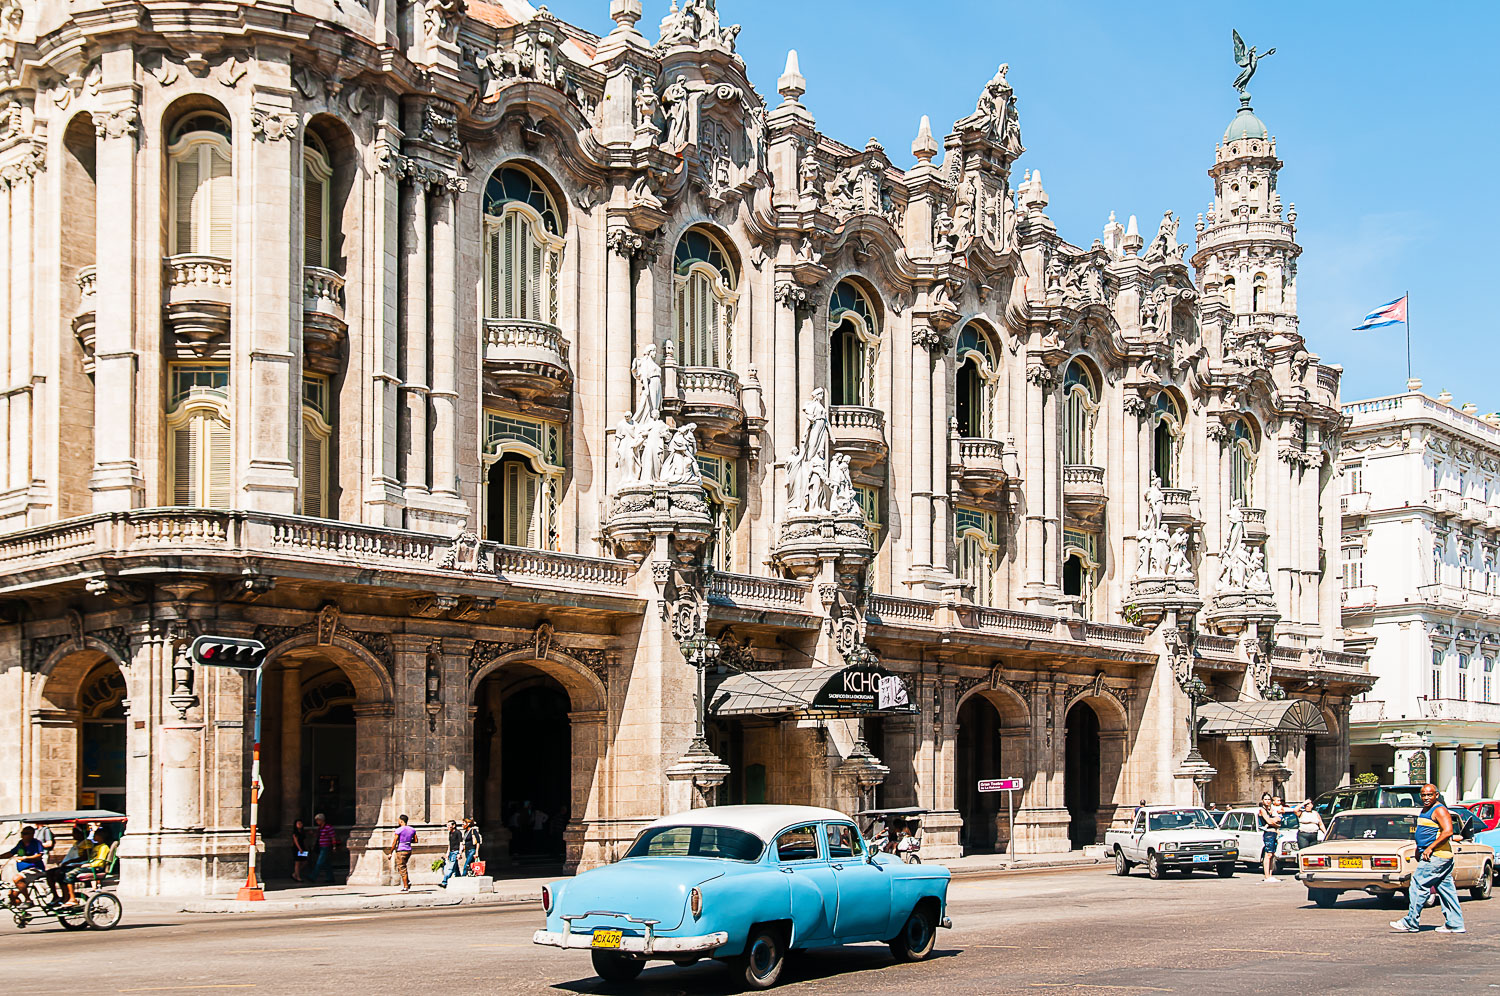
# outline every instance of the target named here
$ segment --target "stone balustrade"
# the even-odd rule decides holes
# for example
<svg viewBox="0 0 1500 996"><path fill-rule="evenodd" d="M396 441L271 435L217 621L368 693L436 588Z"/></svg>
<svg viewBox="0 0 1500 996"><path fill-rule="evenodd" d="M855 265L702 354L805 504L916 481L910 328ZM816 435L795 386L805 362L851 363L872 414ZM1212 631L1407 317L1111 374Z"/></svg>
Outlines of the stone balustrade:
<svg viewBox="0 0 1500 996"><path fill-rule="evenodd" d="M717 572L713 576L709 597L720 603L729 605L797 611L810 608L808 600L813 585L803 581Z"/></svg>
<svg viewBox="0 0 1500 996"><path fill-rule="evenodd" d="M936 625L936 613L939 606L935 602L891 596L876 595L869 599L867 612L879 622L890 625L903 625L932 626Z"/></svg>
<svg viewBox="0 0 1500 996"><path fill-rule="evenodd" d="M168 326L176 339L195 347L194 351L201 353L204 345L229 332L232 301L232 268L229 260L209 255L181 254L164 259L165 305Z"/></svg>
<svg viewBox="0 0 1500 996"><path fill-rule="evenodd" d="M340 323L345 322L345 278L335 271L322 267L306 266L304 270L304 312L310 315Z"/></svg>
<svg viewBox="0 0 1500 996"><path fill-rule="evenodd" d="M838 405L828 409L833 450L849 454L852 463L858 466L872 466L884 459L888 452L888 448L885 436L885 415L880 409L851 405Z"/></svg>
<svg viewBox="0 0 1500 996"><path fill-rule="evenodd" d="M1347 516L1362 516L1368 514L1371 500L1370 492L1360 492L1342 494L1340 500L1341 514Z"/></svg>
<svg viewBox="0 0 1500 996"><path fill-rule="evenodd" d="M79 292L81 305L80 310L85 306L91 307L97 290L97 266L89 265L81 268L77 271L75 279Z"/></svg>
<svg viewBox="0 0 1500 996"><path fill-rule="evenodd" d="M1346 609L1360 609L1371 608L1378 604L1378 590L1376 586L1370 585L1341 588L1341 604Z"/></svg>
<svg viewBox="0 0 1500 996"><path fill-rule="evenodd" d="M1253 543L1264 541L1268 536L1266 509L1243 507L1241 511L1246 541Z"/></svg>
<svg viewBox="0 0 1500 996"><path fill-rule="evenodd" d="M552 324L522 319L486 319L483 324L483 344L486 381L494 387L532 397L554 396L567 390L572 376L569 364L569 346L561 330Z"/></svg>
<svg viewBox="0 0 1500 996"><path fill-rule="evenodd" d="M97 325L96 305L97 291L97 268L90 265L78 269L75 279L79 293L79 300L72 326L74 335L82 349L84 373L93 375Z"/></svg>
<svg viewBox="0 0 1500 996"><path fill-rule="evenodd" d="M636 570L635 564L625 561L487 543L482 546L492 552L489 560L496 576L504 580L562 586L591 585L623 589L629 584Z"/></svg>
<svg viewBox="0 0 1500 996"><path fill-rule="evenodd" d="M680 420L693 422L709 433L736 429L743 422L745 415L741 394L740 379L734 372L716 367L676 366L668 365L664 371L664 410L679 416Z"/></svg>
<svg viewBox="0 0 1500 996"><path fill-rule="evenodd" d="M1068 509L1076 514L1086 515L1098 513L1107 503L1104 468L1090 465L1074 465L1063 466L1063 500Z"/></svg>

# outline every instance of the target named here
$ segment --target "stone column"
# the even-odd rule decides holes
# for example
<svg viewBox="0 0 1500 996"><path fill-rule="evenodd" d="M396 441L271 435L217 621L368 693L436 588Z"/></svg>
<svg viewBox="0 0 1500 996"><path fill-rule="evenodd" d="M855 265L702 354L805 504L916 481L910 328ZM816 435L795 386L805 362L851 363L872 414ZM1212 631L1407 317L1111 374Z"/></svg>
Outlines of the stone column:
<svg viewBox="0 0 1500 996"><path fill-rule="evenodd" d="M79 761L81 752L80 715L74 710L44 708L31 711L31 736L33 743L33 772L36 785L35 808L41 810L67 810L79 807Z"/></svg>
<svg viewBox="0 0 1500 996"><path fill-rule="evenodd" d="M401 344L400 426L398 456L402 482L408 496L428 493L428 399L429 385L427 367L427 264L428 242L427 197L425 181L409 175L401 188L402 307L400 324Z"/></svg>
<svg viewBox="0 0 1500 996"><path fill-rule="evenodd" d="M1061 585L1060 580L1062 533L1062 459L1059 429L1059 396L1055 389L1056 375L1054 370L1052 379L1042 393L1043 454L1046 461L1041 486L1044 497L1045 539L1043 546L1036 552L1042 554L1045 583L1054 594L1060 593Z"/></svg>
<svg viewBox="0 0 1500 996"><path fill-rule="evenodd" d="M381 849L390 845L382 830L393 826L399 813L408 812L414 824L422 820L422 808L402 808L412 799L403 793L403 776L409 780L414 773L420 781L421 771L412 772L405 755L393 749L395 710L389 702L355 704L356 778L356 826L351 828L349 845L350 865L349 884L390 884L386 875L387 865Z"/></svg>
<svg viewBox="0 0 1500 996"><path fill-rule="evenodd" d="M563 832L565 848L565 873L605 863L609 860L597 840L590 841L590 827L601 817L597 805L599 781L603 772L601 761L606 745L606 713L602 710L570 711L569 718L572 745L570 819Z"/></svg>
<svg viewBox="0 0 1500 996"><path fill-rule="evenodd" d="M1485 790L1482 794L1489 798L1500 796L1500 748L1487 747L1485 751L1485 761L1486 773L1484 781L1485 785Z"/></svg>
<svg viewBox="0 0 1500 996"><path fill-rule="evenodd" d="M603 423L605 427L605 443L600 453L612 453L613 425L633 409L630 370L633 348L633 291L631 253L628 241L619 237L629 234L622 222L610 231L606 270L606 297L605 348L602 360L605 371L605 385ZM606 495L614 492L618 471L612 460L606 460L606 482L603 491ZM660 363L664 358L659 349L657 359Z"/></svg>
<svg viewBox="0 0 1500 996"><path fill-rule="evenodd" d="M1045 564L1047 556L1045 514L1047 489L1043 409L1048 403L1049 388L1052 380L1050 371L1043 366L1029 366L1026 373L1028 386L1025 391L1026 465L1024 478L1025 550L1026 589L1023 601L1034 602L1040 595L1046 579Z"/></svg>
<svg viewBox="0 0 1500 996"><path fill-rule="evenodd" d="M279 772L263 772L263 781L268 783L275 779L280 782L282 822L288 833L297 818L301 818L310 825L311 814L301 812L301 792L302 700L300 660L279 658L281 700L280 705L281 739L280 750L281 764ZM271 705L268 701L266 707L268 712Z"/></svg>
<svg viewBox="0 0 1500 996"><path fill-rule="evenodd" d="M1444 797L1453 801L1458 800L1457 746L1450 744L1435 745L1433 749L1434 768L1432 780Z"/></svg>
<svg viewBox="0 0 1500 996"><path fill-rule="evenodd" d="M914 343L911 350L912 378L909 464L911 472L910 546L913 572L929 571L933 563L933 484L933 415L930 404L920 403L932 397L932 356L925 345Z"/></svg>
<svg viewBox="0 0 1500 996"><path fill-rule="evenodd" d="M360 275L374 284L367 290L368 314L379 322L379 334L372 334L364 349L369 357L370 477L365 502L369 509L364 521L398 529L403 523L400 460L402 409L398 317L401 306L398 263L401 251L402 225L400 172L394 161L378 169L371 187L371 207L359 216L369 230L360 233L363 254ZM383 135L388 147L399 140L393 135Z"/></svg>
<svg viewBox="0 0 1500 996"><path fill-rule="evenodd" d="M432 429L432 488L434 495L457 501L459 495L457 476L457 393L456 344L457 295L456 249L454 221L455 192L439 186L432 200L432 289L431 314L432 318L431 397Z"/></svg>
<svg viewBox="0 0 1500 996"><path fill-rule="evenodd" d="M36 322L33 313L33 282L36 278L33 237L35 185L33 165L28 161L10 170L10 235L9 302L11 307L9 345L9 378L0 387L5 393L6 410L8 414L4 514L6 520L18 526L26 524L27 495L32 479L32 436L31 413L33 382L33 339Z"/></svg>
<svg viewBox="0 0 1500 996"><path fill-rule="evenodd" d="M918 407L925 409L930 431L930 473L933 513L932 538L932 565L936 571L948 571L952 538L948 485L948 438L950 407L948 401L948 387L952 380L946 352L933 358L928 403Z"/></svg>
<svg viewBox="0 0 1500 996"><path fill-rule="evenodd" d="M1476 744L1462 746L1463 756L1463 767L1462 780L1463 792L1460 798L1467 799L1476 798L1482 796L1484 785L1484 746Z"/></svg>

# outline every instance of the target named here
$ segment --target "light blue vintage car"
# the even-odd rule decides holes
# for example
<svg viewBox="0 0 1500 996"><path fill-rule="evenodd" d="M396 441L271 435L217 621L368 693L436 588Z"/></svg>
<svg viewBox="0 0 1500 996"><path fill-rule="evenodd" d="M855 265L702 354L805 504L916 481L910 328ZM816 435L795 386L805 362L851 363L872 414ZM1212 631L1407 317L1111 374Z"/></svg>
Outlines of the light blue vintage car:
<svg viewBox="0 0 1500 996"><path fill-rule="evenodd" d="M725 806L700 809L662 818L642 830L623 860L547 886L542 892L547 927L534 933L534 943L568 949L590 949L596 973L610 982L635 980L647 960L671 960L685 966L705 957L727 960L750 989L766 989L777 983L787 951L876 940L887 943L898 960L919 961L932 952L937 928L952 926L945 909L950 872L940 865L907 865L892 855L872 852L850 817L834 810L795 806Z"/></svg>

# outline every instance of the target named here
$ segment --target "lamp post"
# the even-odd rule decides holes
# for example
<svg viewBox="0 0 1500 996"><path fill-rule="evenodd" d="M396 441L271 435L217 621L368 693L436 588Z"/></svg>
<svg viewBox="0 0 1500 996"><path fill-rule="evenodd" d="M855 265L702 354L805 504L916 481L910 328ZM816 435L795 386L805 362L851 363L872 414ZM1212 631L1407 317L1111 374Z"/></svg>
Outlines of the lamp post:
<svg viewBox="0 0 1500 996"><path fill-rule="evenodd" d="M1203 765L1207 763L1200 753L1198 745L1197 710L1199 704L1207 699L1209 689L1205 682L1199 677L1195 675L1182 686L1190 701L1190 750L1185 760L1185 764Z"/></svg>
<svg viewBox="0 0 1500 996"><path fill-rule="evenodd" d="M696 678L695 701L695 736L690 752L709 750L706 740L706 673L717 661L721 653L721 647L717 642L702 632L682 641L680 646L686 662L694 668Z"/></svg>

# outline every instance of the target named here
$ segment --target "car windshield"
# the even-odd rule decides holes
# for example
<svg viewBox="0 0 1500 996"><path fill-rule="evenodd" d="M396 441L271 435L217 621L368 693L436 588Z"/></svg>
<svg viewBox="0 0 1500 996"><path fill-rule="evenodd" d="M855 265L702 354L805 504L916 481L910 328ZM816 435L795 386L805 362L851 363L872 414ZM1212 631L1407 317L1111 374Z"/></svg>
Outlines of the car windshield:
<svg viewBox="0 0 1500 996"><path fill-rule="evenodd" d="M636 840L625 857L698 857L721 858L740 861L755 861L764 850L764 842L754 834L734 828L710 826L664 826L646 829Z"/></svg>
<svg viewBox="0 0 1500 996"><path fill-rule="evenodd" d="M1212 819L1206 811L1198 809L1184 809L1150 813L1148 817L1149 829L1155 831L1190 829L1213 829L1217 828Z"/></svg>
<svg viewBox="0 0 1500 996"><path fill-rule="evenodd" d="M1412 838L1414 817L1406 814L1344 814L1335 817L1330 826L1326 837L1326 841L1351 840L1408 840Z"/></svg>

